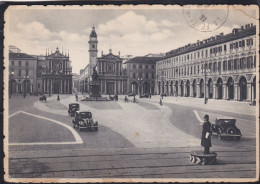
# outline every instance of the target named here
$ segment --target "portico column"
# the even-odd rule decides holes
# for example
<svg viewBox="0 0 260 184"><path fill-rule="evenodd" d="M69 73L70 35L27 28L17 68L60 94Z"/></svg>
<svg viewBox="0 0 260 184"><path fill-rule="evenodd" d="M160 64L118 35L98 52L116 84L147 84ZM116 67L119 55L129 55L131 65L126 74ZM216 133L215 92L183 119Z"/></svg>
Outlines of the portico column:
<svg viewBox="0 0 260 184"><path fill-rule="evenodd" d="M194 93L193 89L193 85L191 84L190 84L190 97L193 97L193 91Z"/></svg>
<svg viewBox="0 0 260 184"><path fill-rule="evenodd" d="M183 96L186 97L187 95L187 90L186 92L187 88L185 83L184 88L184 92Z"/></svg>
<svg viewBox="0 0 260 184"><path fill-rule="evenodd" d="M43 79L43 93L45 93L46 89L46 84L45 86L46 80L47 79Z"/></svg>
<svg viewBox="0 0 260 184"><path fill-rule="evenodd" d="M223 99L226 100L227 98L227 91L226 93L227 89L227 84L223 84Z"/></svg>
<svg viewBox="0 0 260 184"><path fill-rule="evenodd" d="M181 88L181 85L179 85L178 88L178 96L181 96L181 90L182 92Z"/></svg>
<svg viewBox="0 0 260 184"><path fill-rule="evenodd" d="M216 95L217 91L216 88L217 90L216 85L217 84L213 84L213 99L216 99L217 97L217 93Z"/></svg>
<svg viewBox="0 0 260 184"><path fill-rule="evenodd" d="M65 79L64 84L65 93L67 94L68 93L67 84L67 79Z"/></svg>
<svg viewBox="0 0 260 184"><path fill-rule="evenodd" d="M196 93L198 99L199 97L200 99L200 93L201 93L200 89L200 85L199 84L195 85L197 86L197 95Z"/></svg>
<svg viewBox="0 0 260 184"><path fill-rule="evenodd" d="M236 83L234 83L234 100L239 100L238 96L239 98L238 94L239 96L238 84Z"/></svg>
<svg viewBox="0 0 260 184"><path fill-rule="evenodd" d="M252 85L251 83L247 83L247 101L251 101L252 93L252 89L251 91Z"/></svg>

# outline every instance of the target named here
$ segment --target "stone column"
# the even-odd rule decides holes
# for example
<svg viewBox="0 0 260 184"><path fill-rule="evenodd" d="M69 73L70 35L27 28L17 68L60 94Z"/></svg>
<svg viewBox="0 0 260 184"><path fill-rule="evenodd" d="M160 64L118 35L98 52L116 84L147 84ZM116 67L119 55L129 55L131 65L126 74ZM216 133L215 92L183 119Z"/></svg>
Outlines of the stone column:
<svg viewBox="0 0 260 184"><path fill-rule="evenodd" d="M251 83L247 83L247 101L252 101L252 84Z"/></svg>
<svg viewBox="0 0 260 184"><path fill-rule="evenodd" d="M66 94L68 90L67 83L67 79L64 80L64 86L65 92Z"/></svg>
<svg viewBox="0 0 260 184"><path fill-rule="evenodd" d="M239 87L237 83L234 83L234 100L239 100Z"/></svg>
<svg viewBox="0 0 260 184"><path fill-rule="evenodd" d="M105 87L104 93L107 94L107 88L106 84L107 84L106 80L104 80L105 84L104 83Z"/></svg>
<svg viewBox="0 0 260 184"><path fill-rule="evenodd" d="M186 84L184 84L183 89L184 93L183 96L186 97L187 95L187 89Z"/></svg>
<svg viewBox="0 0 260 184"><path fill-rule="evenodd" d="M223 84L223 98L222 99L226 100L227 98L227 84Z"/></svg>
<svg viewBox="0 0 260 184"><path fill-rule="evenodd" d="M213 84L213 99L216 99L217 97L217 93L216 95L217 92L216 91L217 87L216 89L216 84Z"/></svg>
<svg viewBox="0 0 260 184"><path fill-rule="evenodd" d="M181 85L179 85L178 88L178 96L181 96Z"/></svg>
<svg viewBox="0 0 260 184"><path fill-rule="evenodd" d="M198 99L199 97L200 99L200 93L201 93L200 89L200 85L198 83L197 86L197 94L196 94Z"/></svg>
<svg viewBox="0 0 260 184"><path fill-rule="evenodd" d="M193 85L191 84L190 84L190 97L193 97L193 91L194 93L193 89Z"/></svg>

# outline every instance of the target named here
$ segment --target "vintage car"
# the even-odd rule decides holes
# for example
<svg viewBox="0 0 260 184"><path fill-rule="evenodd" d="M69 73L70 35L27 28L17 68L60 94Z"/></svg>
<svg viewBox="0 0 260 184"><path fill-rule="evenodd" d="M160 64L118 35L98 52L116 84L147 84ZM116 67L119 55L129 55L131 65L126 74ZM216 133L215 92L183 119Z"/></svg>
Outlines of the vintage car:
<svg viewBox="0 0 260 184"><path fill-rule="evenodd" d="M219 140L220 140L225 137L226 138L234 138L236 140L240 140L240 139L242 135L240 129L237 128L235 124L236 123L236 119L216 119L214 124L212 124L212 133L214 133L218 136Z"/></svg>
<svg viewBox="0 0 260 184"><path fill-rule="evenodd" d="M74 119L73 117L72 123L74 128L76 127L80 132L83 129L93 130L98 131L98 122L93 120L92 117L92 113L89 111L76 111L75 114Z"/></svg>
<svg viewBox="0 0 260 184"><path fill-rule="evenodd" d="M46 103L46 96L44 94L39 97L39 101L41 102L45 101Z"/></svg>
<svg viewBox="0 0 260 184"><path fill-rule="evenodd" d="M161 94L162 98L164 96L165 97L169 96L165 93L163 93Z"/></svg>
<svg viewBox="0 0 260 184"><path fill-rule="evenodd" d="M68 113L71 117L74 116L76 111L80 110L80 107L78 103L73 103L69 104L69 106Z"/></svg>
<svg viewBox="0 0 260 184"><path fill-rule="evenodd" d="M130 93L128 94L129 98L131 96L136 96L136 94L134 93Z"/></svg>
<svg viewBox="0 0 260 184"><path fill-rule="evenodd" d="M140 98L149 98L149 94L147 93L140 95Z"/></svg>

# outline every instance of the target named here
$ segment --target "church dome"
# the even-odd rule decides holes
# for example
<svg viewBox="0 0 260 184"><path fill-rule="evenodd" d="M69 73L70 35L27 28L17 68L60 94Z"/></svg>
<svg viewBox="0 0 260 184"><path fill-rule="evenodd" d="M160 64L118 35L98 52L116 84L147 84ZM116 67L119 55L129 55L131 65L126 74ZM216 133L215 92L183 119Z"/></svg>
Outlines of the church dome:
<svg viewBox="0 0 260 184"><path fill-rule="evenodd" d="M95 27L92 27L92 31L91 32L90 37L97 37L97 35L95 31Z"/></svg>

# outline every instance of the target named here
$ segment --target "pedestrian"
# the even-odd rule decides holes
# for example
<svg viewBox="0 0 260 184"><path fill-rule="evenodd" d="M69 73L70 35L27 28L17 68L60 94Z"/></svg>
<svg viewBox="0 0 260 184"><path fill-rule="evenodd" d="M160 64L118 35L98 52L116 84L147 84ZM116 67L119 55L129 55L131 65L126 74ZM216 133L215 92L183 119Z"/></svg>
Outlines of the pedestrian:
<svg viewBox="0 0 260 184"><path fill-rule="evenodd" d="M162 98L160 98L160 102L159 102L161 106L163 105L162 102Z"/></svg>
<svg viewBox="0 0 260 184"><path fill-rule="evenodd" d="M204 148L204 154L210 154L210 147L212 146L211 143L211 123L209 121L209 117L207 114L204 116L204 120L203 124L200 124L204 127L202 129L201 142L201 146L205 147Z"/></svg>
<svg viewBox="0 0 260 184"><path fill-rule="evenodd" d="M78 101L78 96L79 95L75 94L76 101Z"/></svg>
<svg viewBox="0 0 260 184"><path fill-rule="evenodd" d="M163 94L161 94L161 98L163 99Z"/></svg>
<svg viewBox="0 0 260 184"><path fill-rule="evenodd" d="M135 95L133 100L134 104L136 102Z"/></svg>
<svg viewBox="0 0 260 184"><path fill-rule="evenodd" d="M26 95L25 92L23 96L25 99Z"/></svg>
<svg viewBox="0 0 260 184"><path fill-rule="evenodd" d="M128 102L128 99L125 95L125 102Z"/></svg>
<svg viewBox="0 0 260 184"><path fill-rule="evenodd" d="M151 94L150 92L149 97L151 100Z"/></svg>
<svg viewBox="0 0 260 184"><path fill-rule="evenodd" d="M58 94L57 99L57 101L60 101L60 98Z"/></svg>

